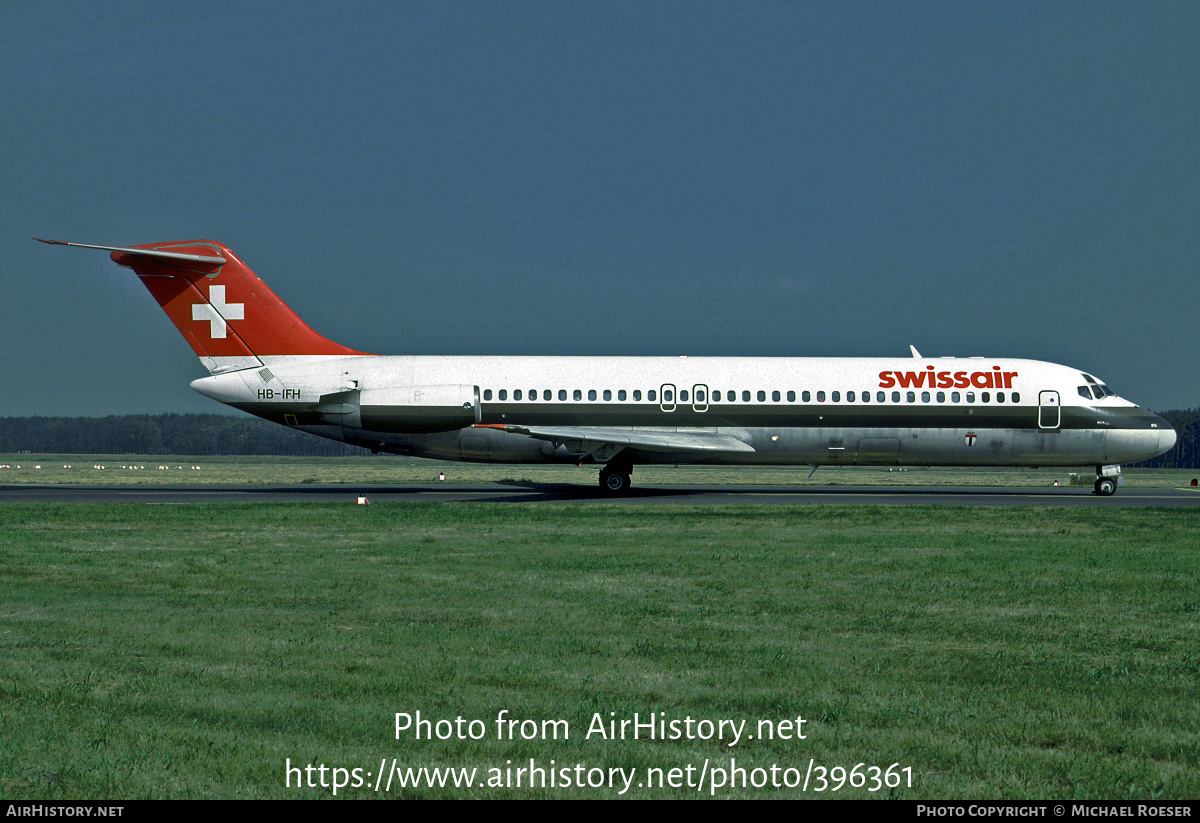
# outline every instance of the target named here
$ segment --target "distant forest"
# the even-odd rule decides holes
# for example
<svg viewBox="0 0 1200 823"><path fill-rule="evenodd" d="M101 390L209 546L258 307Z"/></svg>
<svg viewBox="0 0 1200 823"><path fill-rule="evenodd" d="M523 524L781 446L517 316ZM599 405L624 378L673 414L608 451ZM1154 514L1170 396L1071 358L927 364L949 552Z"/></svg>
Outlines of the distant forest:
<svg viewBox="0 0 1200 823"><path fill-rule="evenodd" d="M1160 468L1187 468L1192 469L1200 467L1200 408L1182 410L1174 410L1158 413L1175 428L1178 438L1175 446L1171 451L1152 460L1132 465Z"/></svg>
<svg viewBox="0 0 1200 823"><path fill-rule="evenodd" d="M0 453L32 452L37 453L182 455L208 456L231 455L338 456L370 454L367 450L301 432L256 418L211 414L164 414L96 417L0 417Z"/></svg>
<svg viewBox="0 0 1200 823"><path fill-rule="evenodd" d="M0 453L32 452L37 453L183 455L346 456L368 454L366 450L300 432L255 418L208 414L163 414L102 417L18 417L0 418ZM1157 458L1134 465L1161 468L1200 468L1200 409L1166 411L1160 414L1178 431L1178 440L1173 450Z"/></svg>

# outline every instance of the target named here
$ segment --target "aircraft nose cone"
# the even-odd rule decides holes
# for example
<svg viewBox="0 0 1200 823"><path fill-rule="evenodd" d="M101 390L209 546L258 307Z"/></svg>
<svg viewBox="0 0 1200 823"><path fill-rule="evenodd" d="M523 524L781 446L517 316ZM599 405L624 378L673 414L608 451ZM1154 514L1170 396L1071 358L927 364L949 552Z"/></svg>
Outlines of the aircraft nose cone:
<svg viewBox="0 0 1200 823"><path fill-rule="evenodd" d="M1158 444L1159 452L1163 453L1172 449L1177 441L1177 432L1165 421L1160 424L1160 429L1158 433Z"/></svg>
<svg viewBox="0 0 1200 823"><path fill-rule="evenodd" d="M1173 448L1177 440L1177 433L1169 422L1157 415L1147 412L1150 430L1153 434L1157 449L1154 456L1160 455Z"/></svg>

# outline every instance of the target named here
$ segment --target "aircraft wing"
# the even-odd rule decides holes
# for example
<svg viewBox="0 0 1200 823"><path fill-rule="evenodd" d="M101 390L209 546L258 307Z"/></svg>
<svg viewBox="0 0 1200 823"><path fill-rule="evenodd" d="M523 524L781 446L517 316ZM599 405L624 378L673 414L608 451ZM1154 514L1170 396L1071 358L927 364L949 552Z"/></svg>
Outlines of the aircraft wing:
<svg viewBox="0 0 1200 823"><path fill-rule="evenodd" d="M574 426L530 426L504 425L504 431L523 434L559 445L564 445L573 453L589 455L607 446L621 448L626 447L648 452L690 454L707 453L754 453L754 448L732 435L705 429L662 429Z"/></svg>

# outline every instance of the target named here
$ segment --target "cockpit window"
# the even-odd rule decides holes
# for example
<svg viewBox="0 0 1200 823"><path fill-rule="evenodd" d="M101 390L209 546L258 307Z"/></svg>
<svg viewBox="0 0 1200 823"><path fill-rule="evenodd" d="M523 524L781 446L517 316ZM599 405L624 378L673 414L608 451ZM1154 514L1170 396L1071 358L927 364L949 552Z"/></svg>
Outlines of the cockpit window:
<svg viewBox="0 0 1200 823"><path fill-rule="evenodd" d="M1088 386L1081 386L1077 388L1081 396L1088 397L1087 390L1089 389L1094 398L1098 400L1108 396L1116 396L1114 392L1106 385L1102 383L1092 376L1085 373L1081 373L1082 377L1087 381Z"/></svg>
<svg viewBox="0 0 1200 823"><path fill-rule="evenodd" d="M1092 397L1090 390L1088 386L1078 386L1077 390L1080 396L1091 401Z"/></svg>

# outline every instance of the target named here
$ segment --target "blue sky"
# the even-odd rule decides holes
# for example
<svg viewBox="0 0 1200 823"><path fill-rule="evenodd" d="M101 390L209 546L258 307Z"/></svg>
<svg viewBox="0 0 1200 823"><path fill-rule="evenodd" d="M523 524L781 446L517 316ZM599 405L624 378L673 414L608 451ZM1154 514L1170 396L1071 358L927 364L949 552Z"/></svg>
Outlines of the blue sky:
<svg viewBox="0 0 1200 823"><path fill-rule="evenodd" d="M1196 272L1200 258L1200 3L472 3L226 3L4 3L0 8L0 248L0 345L4 360L0 415L222 411L186 385L206 373L136 279L100 253L42 246L32 236L116 245L204 237L225 242L321 334L364 351L426 354L906 355L911 342L927 355L1028 357L1069 364L1104 378L1120 394L1155 409L1198 406Z"/></svg>

